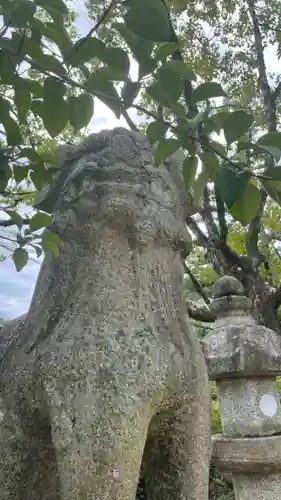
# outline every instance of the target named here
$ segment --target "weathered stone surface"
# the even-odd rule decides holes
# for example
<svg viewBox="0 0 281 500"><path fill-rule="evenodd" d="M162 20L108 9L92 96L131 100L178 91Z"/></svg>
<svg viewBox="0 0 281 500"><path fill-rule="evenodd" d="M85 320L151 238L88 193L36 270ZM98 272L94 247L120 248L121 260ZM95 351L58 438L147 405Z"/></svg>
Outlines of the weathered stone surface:
<svg viewBox="0 0 281 500"><path fill-rule="evenodd" d="M235 278L231 276L223 276L218 279L215 283L212 290L212 294L214 298L225 297L230 295L235 296L241 295L242 297L244 294L244 289L242 284Z"/></svg>
<svg viewBox="0 0 281 500"><path fill-rule="evenodd" d="M265 377L247 378L245 377L240 379L237 378L233 379L220 380L217 386L217 390L220 403L221 419L224 433L228 436L266 436L281 432L281 404L275 386L275 377Z"/></svg>
<svg viewBox="0 0 281 500"><path fill-rule="evenodd" d="M279 375L281 370L281 336L261 325L251 324L249 320L245 316L244 331L241 332L241 323L234 321L231 325L228 317L228 324L217 327L215 333L211 333L205 341L208 345L204 344L210 378L213 380L229 377L255 376L266 375Z"/></svg>
<svg viewBox="0 0 281 500"><path fill-rule="evenodd" d="M250 313L251 302L248 298L242 295L243 287L236 279L230 276L225 276L216 282L213 292L214 299L210 306L211 310L216 314L217 318L213 326L213 330L204 338L203 347L208 368L209 376L211 380L248 377L273 376L279 375L281 370L281 337L275 332L261 325L257 325Z"/></svg>
<svg viewBox="0 0 281 500"><path fill-rule="evenodd" d="M61 150L62 164L55 186L38 200L40 207L54 213L52 228L65 242L59 258L46 257L39 274L32 301L26 317L1 329L0 392L4 414L0 428L0 500L134 500L141 466L143 470L147 497L151 500L207 500L210 441L210 401L205 363L197 338L187 323L183 291L183 272L181 257L189 252L190 240L184 221L186 199L180 175L175 161L159 168L153 166L149 147L144 137L121 128L91 136L79 145Z"/></svg>
<svg viewBox="0 0 281 500"><path fill-rule="evenodd" d="M220 435L216 435L212 445L212 456L214 463L220 470L243 474L254 474L262 471L264 475L281 472L281 436L276 436L252 438L232 438Z"/></svg>
<svg viewBox="0 0 281 500"><path fill-rule="evenodd" d="M235 497L238 500L279 500L281 488L280 473L267 475L262 475L258 474L251 475L239 474L233 474L233 481L234 485Z"/></svg>

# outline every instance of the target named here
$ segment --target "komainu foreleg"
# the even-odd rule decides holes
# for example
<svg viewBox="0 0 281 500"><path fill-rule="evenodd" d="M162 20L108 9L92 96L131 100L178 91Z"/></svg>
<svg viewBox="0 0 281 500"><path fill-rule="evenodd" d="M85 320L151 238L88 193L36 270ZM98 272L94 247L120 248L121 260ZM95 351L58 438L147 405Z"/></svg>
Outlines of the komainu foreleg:
<svg viewBox="0 0 281 500"><path fill-rule="evenodd" d="M69 500L135 500L141 463L150 417L148 413L137 404L133 406L123 403L119 399L119 405L109 401L105 404L100 400L100 395L92 393L82 398L78 393L71 406L63 403L57 406L55 400L57 395L53 394L53 403L51 409L52 433L53 443L56 450L56 461L59 478L61 498Z"/></svg>

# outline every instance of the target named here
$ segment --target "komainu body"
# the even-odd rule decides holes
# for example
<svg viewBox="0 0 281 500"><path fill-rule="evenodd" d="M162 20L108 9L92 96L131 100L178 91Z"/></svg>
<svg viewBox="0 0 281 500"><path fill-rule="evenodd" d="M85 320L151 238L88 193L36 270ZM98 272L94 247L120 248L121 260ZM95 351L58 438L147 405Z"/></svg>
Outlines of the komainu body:
<svg viewBox="0 0 281 500"><path fill-rule="evenodd" d="M64 242L59 257L46 256L41 268L30 307L26 316L3 328L0 334L0 394L3 416L0 426L0 500L134 500L141 470L148 500L207 500L210 445L210 403L205 363L197 338L187 322L183 291L183 273L182 260L190 250L190 239L184 222L185 196L176 160L155 168L149 145L142 135L118 128L111 131L91 135L81 143L61 151L62 166L58 171L54 185L41 194L38 207L53 213L53 223L48 229L56 233Z"/></svg>

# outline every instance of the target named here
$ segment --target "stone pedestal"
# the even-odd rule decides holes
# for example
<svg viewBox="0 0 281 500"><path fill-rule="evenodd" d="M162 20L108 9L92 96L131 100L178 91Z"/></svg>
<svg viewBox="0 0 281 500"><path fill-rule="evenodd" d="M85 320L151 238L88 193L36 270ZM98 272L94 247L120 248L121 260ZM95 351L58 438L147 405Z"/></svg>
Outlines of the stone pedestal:
<svg viewBox="0 0 281 500"><path fill-rule="evenodd" d="M281 496L281 414L280 395L275 391L276 376L281 374L281 337L273 331L256 324L250 313L250 300L243 296L243 286L235 279L227 276L218 280L213 291L214 299L211 306L217 317L213 330L204 338L204 349L210 380L216 381L221 417L223 435L213 435L212 452L213 461L219 470L232 473L236 500L279 500Z"/></svg>

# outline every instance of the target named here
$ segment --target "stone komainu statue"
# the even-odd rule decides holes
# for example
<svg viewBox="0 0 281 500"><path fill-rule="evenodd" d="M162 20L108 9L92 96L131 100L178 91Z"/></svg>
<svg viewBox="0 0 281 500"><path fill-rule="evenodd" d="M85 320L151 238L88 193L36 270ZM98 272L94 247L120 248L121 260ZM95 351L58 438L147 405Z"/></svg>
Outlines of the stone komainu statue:
<svg viewBox="0 0 281 500"><path fill-rule="evenodd" d="M64 242L59 257L46 256L40 271L30 308L26 316L1 329L0 344L0 396L4 415L0 426L0 500L134 500L141 469L144 480L146 496L150 500L207 500L210 444L209 396L205 363L198 341L187 322L183 292L183 270L181 260L188 252L190 242L184 221L184 191L176 160L158 168L153 165L149 146L142 135L119 128L91 135L80 144L61 151L62 161L54 186L41 196L38 207L53 213L53 223L49 229L56 232Z"/></svg>

